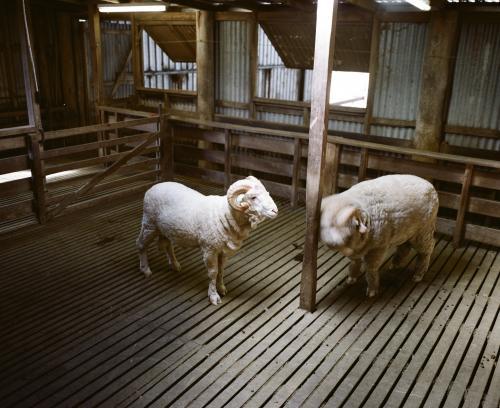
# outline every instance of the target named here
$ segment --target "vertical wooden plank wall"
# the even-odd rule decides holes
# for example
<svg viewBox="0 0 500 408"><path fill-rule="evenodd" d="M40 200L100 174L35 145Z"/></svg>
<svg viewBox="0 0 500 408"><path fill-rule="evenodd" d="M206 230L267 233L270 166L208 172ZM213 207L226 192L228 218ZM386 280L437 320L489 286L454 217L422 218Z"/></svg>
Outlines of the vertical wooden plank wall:
<svg viewBox="0 0 500 408"><path fill-rule="evenodd" d="M316 33L311 101L311 121L309 133L309 143L306 192L306 233L300 295L300 306L311 312L315 310L317 277L317 258L320 206L322 195L322 173L324 164L328 116L329 93L334 50L338 0L318 0L317 7Z"/></svg>
<svg viewBox="0 0 500 408"><path fill-rule="evenodd" d="M26 0L18 0L18 18L19 36L21 48L21 54L23 75L29 123L28 124L42 130L42 125L40 109L38 98L39 98L39 84L37 76L34 55L33 39L31 33L31 26L30 9L29 4L26 4Z"/></svg>

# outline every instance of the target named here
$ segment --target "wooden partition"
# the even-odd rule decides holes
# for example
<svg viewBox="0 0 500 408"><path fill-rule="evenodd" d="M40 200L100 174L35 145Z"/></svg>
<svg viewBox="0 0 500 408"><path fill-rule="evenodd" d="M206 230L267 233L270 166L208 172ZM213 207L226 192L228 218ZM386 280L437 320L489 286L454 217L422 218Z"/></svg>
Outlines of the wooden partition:
<svg viewBox="0 0 500 408"><path fill-rule="evenodd" d="M1 133L0 144L2 155L7 157L0 159L0 221L4 222L21 218L30 215L37 215L39 223L43 223L65 211L78 209L110 202L135 192L143 191L162 178L166 178L161 168L165 132L160 123L160 116L156 114L129 112L101 109L100 114L105 123L82 127L47 132L43 134L32 129L29 134Z"/></svg>
<svg viewBox="0 0 500 408"><path fill-rule="evenodd" d="M330 152L324 173L329 175L326 188L332 192L339 192L363 180L394 173L415 174L433 182L438 191L440 200L440 212L438 222L438 231L452 237L458 247L464 239L500 246L500 162L439 153L428 152L396 146L390 146L329 135L328 142ZM305 183L308 146L306 134L272 129L257 128L217 122L210 122L171 116L169 120L174 142L175 164L175 174L197 177L226 186L237 179L252 173L261 179L272 194L290 199L293 206L305 198ZM200 140L209 142L210 148L202 149L197 146Z"/></svg>

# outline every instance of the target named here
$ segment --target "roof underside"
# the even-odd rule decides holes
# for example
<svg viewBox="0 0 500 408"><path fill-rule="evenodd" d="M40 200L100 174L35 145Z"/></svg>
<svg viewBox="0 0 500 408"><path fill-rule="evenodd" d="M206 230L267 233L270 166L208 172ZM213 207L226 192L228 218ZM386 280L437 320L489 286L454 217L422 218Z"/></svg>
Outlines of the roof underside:
<svg viewBox="0 0 500 408"><path fill-rule="evenodd" d="M154 40L163 51L175 62L196 62L196 29L194 22L191 24L172 24L145 26L143 27L146 31Z"/></svg>
<svg viewBox="0 0 500 408"><path fill-rule="evenodd" d="M288 68L313 69L316 19L315 13L302 13L298 15L294 13L258 13L258 20L269 39L285 64ZM371 13L354 12L346 5L339 9L335 38L334 69L344 71L368 72L369 68L370 48L372 24L372 17Z"/></svg>

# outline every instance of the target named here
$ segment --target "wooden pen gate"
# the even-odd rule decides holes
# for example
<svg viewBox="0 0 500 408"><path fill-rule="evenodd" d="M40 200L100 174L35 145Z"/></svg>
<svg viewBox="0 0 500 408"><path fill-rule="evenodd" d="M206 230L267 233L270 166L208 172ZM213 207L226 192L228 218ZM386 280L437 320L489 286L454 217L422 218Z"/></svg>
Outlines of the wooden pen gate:
<svg viewBox="0 0 500 408"><path fill-rule="evenodd" d="M147 117L135 118L128 117L97 125L48 132L44 135L36 131L12 139L8 147L17 149L15 155L0 160L1 173L24 172L21 178L0 183L2 202L0 206L0 214L2 221L15 220L31 215L36 215L41 224L65 211L74 210L110 202L135 192L142 192L162 177L161 160L162 132L159 115L146 114Z"/></svg>

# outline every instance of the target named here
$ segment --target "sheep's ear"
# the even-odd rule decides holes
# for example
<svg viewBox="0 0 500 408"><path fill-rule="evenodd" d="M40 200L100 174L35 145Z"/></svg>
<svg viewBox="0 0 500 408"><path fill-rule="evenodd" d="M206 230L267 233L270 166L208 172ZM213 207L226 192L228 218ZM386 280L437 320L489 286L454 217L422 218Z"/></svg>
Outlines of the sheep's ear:
<svg viewBox="0 0 500 408"><path fill-rule="evenodd" d="M352 216L353 222L360 234L363 234L367 232L367 214L363 211L356 209Z"/></svg>
<svg viewBox="0 0 500 408"><path fill-rule="evenodd" d="M349 220L353 217L356 210L356 208L351 206L347 206L343 208L337 213L336 225L344 225L348 224Z"/></svg>

